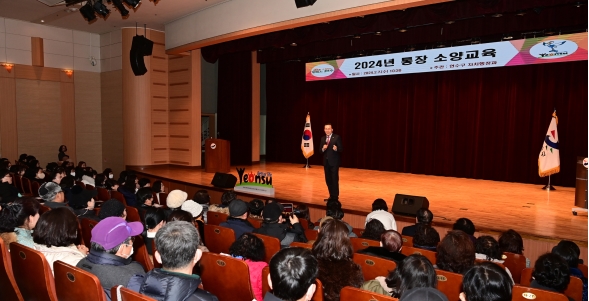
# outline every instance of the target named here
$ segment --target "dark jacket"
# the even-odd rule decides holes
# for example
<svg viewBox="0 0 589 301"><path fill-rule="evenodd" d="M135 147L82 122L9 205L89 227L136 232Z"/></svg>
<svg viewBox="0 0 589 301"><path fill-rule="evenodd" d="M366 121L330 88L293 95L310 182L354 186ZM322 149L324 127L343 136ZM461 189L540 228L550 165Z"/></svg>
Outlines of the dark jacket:
<svg viewBox="0 0 589 301"><path fill-rule="evenodd" d="M90 210L83 208L81 209L75 209L73 210L79 221L81 222L81 220L85 218L99 222L100 220L101 219L97 216L95 211L94 210Z"/></svg>
<svg viewBox="0 0 589 301"><path fill-rule="evenodd" d="M535 280L532 280L531 284L530 282L530 287L544 290L554 292L563 294L563 292L560 292L553 288L547 287L540 284ZM566 296L569 300L570 301L581 301L579 300L574 300L573 298Z"/></svg>
<svg viewBox="0 0 589 301"><path fill-rule="evenodd" d="M319 269L318 276L323 285L324 293L324 301L338 301L340 298L340 292L343 287L348 286L359 288L363 285L364 280L361 267L353 261L348 261L344 260L338 261L322 260L318 260L318 265Z"/></svg>
<svg viewBox="0 0 589 301"><path fill-rule="evenodd" d="M300 223L296 223L290 227L285 223L266 223L264 222L259 229L255 229L253 233L258 233L264 235L266 235L278 238L281 242L281 247L289 246L293 242L307 242L307 239L304 233L304 230Z"/></svg>
<svg viewBox="0 0 589 301"><path fill-rule="evenodd" d="M205 290L197 289L201 282L200 276L194 275L188 275L166 271L162 269L156 268L147 273L145 276L136 276L131 279L127 288L140 293L159 301L218 301L218 298Z"/></svg>
<svg viewBox="0 0 589 301"><path fill-rule="evenodd" d="M274 295L270 292L267 292L264 297L263 301L282 301L282 299L280 299Z"/></svg>
<svg viewBox="0 0 589 301"><path fill-rule="evenodd" d="M400 233L404 236L411 236L411 237L415 236L417 228L417 224L414 225L408 226L407 226L402 229L402 233Z"/></svg>
<svg viewBox="0 0 589 301"><path fill-rule="evenodd" d="M128 206L132 206L136 207L137 202L136 199L135 191L130 191L125 187L119 187L118 190L124 197Z"/></svg>
<svg viewBox="0 0 589 301"><path fill-rule="evenodd" d="M371 246L369 247L358 251L358 253L374 256L393 261L398 264L407 256L400 253L395 252L391 252L387 250L383 247L379 247Z"/></svg>
<svg viewBox="0 0 589 301"><path fill-rule="evenodd" d="M12 202L17 198L19 193L16 187L15 187L7 182L3 182L1 183L0 184L0 202L3 203L8 203Z"/></svg>
<svg viewBox="0 0 589 301"><path fill-rule="evenodd" d="M588 279L585 277L584 276L581 270L577 268L570 268L570 272L571 276L576 277L581 279L583 283L583 297L582 301L587 301L588 291Z"/></svg>
<svg viewBox="0 0 589 301"><path fill-rule="evenodd" d="M343 147L341 139L339 135L331 133L332 135L327 148L323 153L323 164L331 166L339 166L341 161L340 157L340 153L343 152ZM327 136L322 136L320 143L320 148L322 151L323 146L326 142ZM333 145L337 146L337 151L333 151Z"/></svg>
<svg viewBox="0 0 589 301"><path fill-rule="evenodd" d="M110 289L114 286L122 285L127 286L131 277L138 275L145 275L144 269L140 264L131 260L131 258L125 259L116 255L91 250L88 256L78 262L77 267L93 274L99 279L108 300L111 300L111 296Z"/></svg>
<svg viewBox="0 0 589 301"><path fill-rule="evenodd" d="M249 221L243 219L231 217L228 217L227 221L225 222L220 223L220 226L233 229L235 235L235 239L238 239L242 234L246 233L253 232L255 228L251 224Z"/></svg>

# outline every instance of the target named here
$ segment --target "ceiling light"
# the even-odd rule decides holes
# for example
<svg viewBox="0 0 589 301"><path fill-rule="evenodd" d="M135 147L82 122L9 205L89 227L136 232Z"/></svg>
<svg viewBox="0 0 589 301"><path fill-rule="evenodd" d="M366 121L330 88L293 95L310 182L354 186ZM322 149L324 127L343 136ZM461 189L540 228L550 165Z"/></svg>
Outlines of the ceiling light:
<svg viewBox="0 0 589 301"><path fill-rule="evenodd" d="M407 29L405 28L399 28L398 31L399 32L403 33L407 31Z"/></svg>
<svg viewBox="0 0 589 301"><path fill-rule="evenodd" d="M509 40L513 39L513 36L509 34L507 34L503 36L503 40Z"/></svg>
<svg viewBox="0 0 589 301"><path fill-rule="evenodd" d="M378 30L375 34L375 35L380 36L381 34L380 30L379 32Z"/></svg>
<svg viewBox="0 0 589 301"><path fill-rule="evenodd" d="M95 13L90 3L92 2L88 1L84 6L80 8L80 12L87 21L90 22L96 19Z"/></svg>
<svg viewBox="0 0 589 301"><path fill-rule="evenodd" d="M544 32L546 35L553 35L557 32L553 31L555 30L549 29Z"/></svg>
<svg viewBox="0 0 589 301"><path fill-rule="evenodd" d="M359 35L355 35L354 37L355 39L359 39L362 37Z"/></svg>
<svg viewBox="0 0 589 301"><path fill-rule="evenodd" d="M575 4L575 7L580 8L583 4L584 3L578 2Z"/></svg>
<svg viewBox="0 0 589 301"><path fill-rule="evenodd" d="M526 12L522 10L519 11L515 14L518 16L522 16L526 15Z"/></svg>
<svg viewBox="0 0 589 301"><path fill-rule="evenodd" d="M46 21L42 20L39 22L43 23Z"/></svg>
<svg viewBox="0 0 589 301"><path fill-rule="evenodd" d="M416 49L415 46L410 46L405 50L408 51L414 51Z"/></svg>
<svg viewBox="0 0 589 301"><path fill-rule="evenodd" d="M136 8L138 7L141 2L140 0L124 0L125 3L131 7L135 9Z"/></svg>
<svg viewBox="0 0 589 301"><path fill-rule="evenodd" d="M93 4L94 11L104 18L110 13L110 9L109 11L106 6L102 3L102 0L98 0Z"/></svg>
<svg viewBox="0 0 589 301"><path fill-rule="evenodd" d="M496 13L496 14L491 15L491 17L498 18L503 16L504 15L500 13Z"/></svg>
<svg viewBox="0 0 589 301"><path fill-rule="evenodd" d="M294 47L297 46L297 43L294 42L289 45Z"/></svg>
<svg viewBox="0 0 589 301"><path fill-rule="evenodd" d="M446 45L442 42L439 43L435 46L438 48L446 47L444 46Z"/></svg>
<svg viewBox="0 0 589 301"><path fill-rule="evenodd" d="M451 20L444 22L445 24L450 25L455 23L455 21Z"/></svg>
<svg viewBox="0 0 589 301"><path fill-rule="evenodd" d="M474 44L479 44L481 42L480 39L476 38L472 40L471 45Z"/></svg>
<svg viewBox="0 0 589 301"><path fill-rule="evenodd" d="M126 9L121 1L122 0L112 0L113 4L117 9L122 16L125 17L129 15L129 11Z"/></svg>

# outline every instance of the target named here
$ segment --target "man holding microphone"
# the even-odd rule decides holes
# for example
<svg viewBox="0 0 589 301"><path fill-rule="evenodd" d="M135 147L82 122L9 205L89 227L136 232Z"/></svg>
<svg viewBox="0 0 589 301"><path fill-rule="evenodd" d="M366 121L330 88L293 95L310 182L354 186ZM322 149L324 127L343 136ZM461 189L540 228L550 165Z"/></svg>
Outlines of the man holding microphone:
<svg viewBox="0 0 589 301"><path fill-rule="evenodd" d="M325 136L321 137L321 141L323 156L323 160L325 179L329 192L329 198L324 201L333 200L338 200L339 194L339 176L340 154L343 150L341 138L338 134L333 134L333 129L331 124L327 123L324 127Z"/></svg>

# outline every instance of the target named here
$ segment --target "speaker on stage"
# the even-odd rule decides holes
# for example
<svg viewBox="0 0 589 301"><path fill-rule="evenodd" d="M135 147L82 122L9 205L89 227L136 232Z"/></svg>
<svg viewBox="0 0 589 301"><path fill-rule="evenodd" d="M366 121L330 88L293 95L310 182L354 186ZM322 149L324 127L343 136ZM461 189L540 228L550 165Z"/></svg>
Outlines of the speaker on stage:
<svg viewBox="0 0 589 301"><path fill-rule="evenodd" d="M216 172L211 183L213 186L221 188L234 188L237 181L237 179L234 175L230 174Z"/></svg>
<svg viewBox="0 0 589 301"><path fill-rule="evenodd" d="M145 65L144 60L144 56L151 56L154 42L150 40L143 36L137 35L133 37L130 53L130 59L131 67L133 72L135 76L144 75L148 71Z"/></svg>
<svg viewBox="0 0 589 301"><path fill-rule="evenodd" d="M396 194L394 200L392 208L392 212L396 214L411 216L415 217L417 212L420 208L429 209L429 202L427 198L422 196L416 196L400 194Z"/></svg>

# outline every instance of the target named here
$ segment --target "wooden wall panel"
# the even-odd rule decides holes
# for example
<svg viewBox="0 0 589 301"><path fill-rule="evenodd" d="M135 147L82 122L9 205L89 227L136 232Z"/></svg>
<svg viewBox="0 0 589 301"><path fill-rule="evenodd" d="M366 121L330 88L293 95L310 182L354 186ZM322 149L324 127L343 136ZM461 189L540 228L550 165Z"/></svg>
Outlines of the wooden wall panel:
<svg viewBox="0 0 589 301"><path fill-rule="evenodd" d="M192 97L191 93L190 64L191 60L190 56L183 56L179 57L173 57L169 59L169 68L168 72L169 84L169 133L170 163L180 165L193 165L191 157L192 150L190 140L192 137L191 133L193 124L190 115Z"/></svg>
<svg viewBox="0 0 589 301"><path fill-rule="evenodd" d="M252 132L252 162L260 162L260 117L261 113L260 108L260 89L261 85L260 70L260 65L257 61L257 51L251 51L252 77L252 126L251 124Z"/></svg>
<svg viewBox="0 0 589 301"><path fill-rule="evenodd" d="M0 147L0 156L10 159L13 164L18 157L18 147L17 124L16 90L15 85L15 78L0 77ZM4 68L0 68L0 73L5 72L7 73Z"/></svg>
<svg viewBox="0 0 589 301"><path fill-rule="evenodd" d="M68 83L60 82L61 104L61 117L62 144L66 145L68 149L67 153L70 157L70 161L76 162L78 159L77 153L76 132L75 91L75 87L73 83ZM54 160L58 160L56 153Z"/></svg>
<svg viewBox="0 0 589 301"><path fill-rule="evenodd" d="M102 139L102 158L104 168L112 168L116 176L121 171L125 169L124 158L123 100L123 93L122 70L115 70L101 73L101 117Z"/></svg>
<svg viewBox="0 0 589 301"><path fill-rule="evenodd" d="M75 102L75 118L76 122L75 126L76 134L76 154L79 160L84 161L90 166L99 171L103 171L102 148L102 135L101 98L100 73L81 71L74 72Z"/></svg>
<svg viewBox="0 0 589 301"><path fill-rule="evenodd" d="M191 81L192 89L191 93L192 97L191 108L192 130L192 134L190 138L192 152L191 165L194 166L202 166L202 138L201 129L202 107L202 82L201 49L191 51Z"/></svg>
<svg viewBox="0 0 589 301"><path fill-rule="evenodd" d="M168 96L169 90L168 81L168 57L165 53L164 41L164 37L163 33L155 31L150 31L151 38L154 42L153 52L150 58L151 64L151 91L152 95L151 102L152 115L151 134L152 147L151 150L152 156L151 160L152 164L169 164L169 135Z"/></svg>
<svg viewBox="0 0 589 301"><path fill-rule="evenodd" d="M39 37L31 37L31 43L32 61L32 65L34 66L38 66L43 67L44 65L44 54L43 39Z"/></svg>
<svg viewBox="0 0 589 301"><path fill-rule="evenodd" d="M54 81L58 82L62 81L62 76L63 70L55 68L42 67L23 65L15 65L12 72L14 72L16 78L25 79L37 80L48 81ZM67 82L74 82L70 78Z"/></svg>

